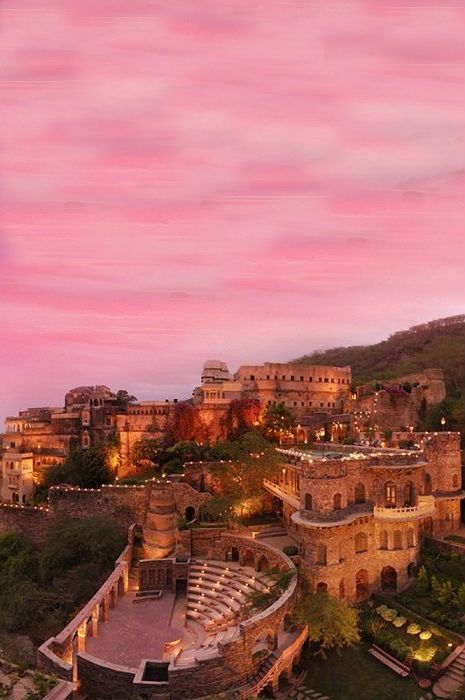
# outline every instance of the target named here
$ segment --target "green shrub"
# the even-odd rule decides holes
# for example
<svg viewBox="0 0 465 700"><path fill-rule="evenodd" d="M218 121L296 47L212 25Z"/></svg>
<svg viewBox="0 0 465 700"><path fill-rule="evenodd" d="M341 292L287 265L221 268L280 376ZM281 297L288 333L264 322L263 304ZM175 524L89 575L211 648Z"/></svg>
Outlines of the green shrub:
<svg viewBox="0 0 465 700"><path fill-rule="evenodd" d="M283 547L283 552L288 556L294 556L298 555L298 547L295 545L288 545Z"/></svg>

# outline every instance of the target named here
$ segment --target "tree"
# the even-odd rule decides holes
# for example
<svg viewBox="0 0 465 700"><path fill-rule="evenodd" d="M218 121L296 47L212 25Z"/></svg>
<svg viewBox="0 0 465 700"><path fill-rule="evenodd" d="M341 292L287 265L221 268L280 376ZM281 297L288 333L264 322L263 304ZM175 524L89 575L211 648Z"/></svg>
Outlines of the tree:
<svg viewBox="0 0 465 700"><path fill-rule="evenodd" d="M250 432L233 442L224 443L225 452L229 461L217 466L214 476L218 479L220 493L228 494L236 505L248 499L263 495L263 478L271 479L276 476L280 458L273 445L269 442L260 433Z"/></svg>
<svg viewBox="0 0 465 700"><path fill-rule="evenodd" d="M202 422L198 408L188 401L175 404L174 412L167 432L169 444L174 444L181 441L193 441L203 443L208 443L208 431L206 427Z"/></svg>
<svg viewBox="0 0 465 700"><path fill-rule="evenodd" d="M430 589L430 582L428 574L426 569L424 565L421 565L414 585L416 591L420 594L427 593Z"/></svg>
<svg viewBox="0 0 465 700"><path fill-rule="evenodd" d="M272 584L263 590L256 590L252 591L246 596L250 610L257 610L261 611L266 609L275 603L283 593L289 586L291 581L297 574L297 569L292 569L284 571L277 569L273 569L266 572L266 580L272 579Z"/></svg>
<svg viewBox="0 0 465 700"><path fill-rule="evenodd" d="M259 399L236 399L231 402L228 414L228 436L239 436L259 425L261 408Z"/></svg>
<svg viewBox="0 0 465 700"><path fill-rule="evenodd" d="M263 430L266 437L272 441L281 443L282 439L286 437L292 437L295 424L295 419L289 410L285 407L284 403L278 403L278 404L270 406L266 409L263 419Z"/></svg>
<svg viewBox="0 0 465 700"><path fill-rule="evenodd" d="M82 488L97 488L106 483L111 483L114 479L114 472L108 463L108 449L115 450L114 446L96 446L83 450L77 450L71 453L63 465L54 466L47 470L44 480L44 484L48 487L64 483L81 487Z"/></svg>
<svg viewBox="0 0 465 700"><path fill-rule="evenodd" d="M157 465L161 450L160 446L157 440L152 438L142 438L134 444L132 451L132 460L136 466L140 468L148 465L153 468Z"/></svg>
<svg viewBox="0 0 465 700"><path fill-rule="evenodd" d="M324 656L327 649L334 648L340 651L343 647L351 646L359 641L358 620L358 614L356 610L348 606L344 601L336 599L324 592L306 593L297 604L294 613L295 622L300 626L307 625L309 633L309 639L319 643L320 647L319 653Z"/></svg>
<svg viewBox="0 0 465 700"><path fill-rule="evenodd" d="M137 398L134 396L129 394L128 390L122 389L117 391L116 398L117 404L119 409L126 411L129 405L137 402Z"/></svg>
<svg viewBox="0 0 465 700"><path fill-rule="evenodd" d="M465 611L465 583L462 583L459 587L455 594L454 599L454 603L457 608L461 611Z"/></svg>

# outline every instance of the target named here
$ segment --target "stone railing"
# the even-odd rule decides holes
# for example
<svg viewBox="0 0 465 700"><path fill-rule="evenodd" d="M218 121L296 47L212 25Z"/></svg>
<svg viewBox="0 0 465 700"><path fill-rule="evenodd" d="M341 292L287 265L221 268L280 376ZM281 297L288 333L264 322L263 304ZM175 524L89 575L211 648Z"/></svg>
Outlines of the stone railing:
<svg viewBox="0 0 465 700"><path fill-rule="evenodd" d="M435 501L434 496L419 496L418 502L416 506L394 507L375 506L373 513L375 518L379 520L390 521L396 521L423 518L434 515L435 509Z"/></svg>
<svg viewBox="0 0 465 700"><path fill-rule="evenodd" d="M128 589L129 570L133 551L133 535L134 525L129 529L128 544L116 561L114 570L91 599L61 631L57 636L49 639L40 646L38 652L38 665L46 671L56 673L59 677L69 681L76 681L75 674L75 659L77 651L85 651L87 634L97 635L100 621L108 621L110 614L110 609L116 606L119 595L125 594ZM74 642L77 636L77 650Z"/></svg>
<svg viewBox="0 0 465 700"><path fill-rule="evenodd" d="M258 672L256 676L252 679L240 689L240 696L241 700L245 700L251 697L256 697L267 685L271 684L274 690L277 690L280 674L287 669L290 677L290 671L296 657L300 657L301 650L307 639L308 635L308 627L304 627L298 634L296 639L279 654L279 657L276 652L274 653L277 658L275 663L263 673Z"/></svg>

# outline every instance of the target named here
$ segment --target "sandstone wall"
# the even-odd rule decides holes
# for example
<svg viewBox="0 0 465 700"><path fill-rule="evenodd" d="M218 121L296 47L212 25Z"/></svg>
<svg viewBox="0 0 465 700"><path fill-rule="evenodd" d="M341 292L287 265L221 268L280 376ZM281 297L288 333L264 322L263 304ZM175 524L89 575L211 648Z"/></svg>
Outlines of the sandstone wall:
<svg viewBox="0 0 465 700"><path fill-rule="evenodd" d="M18 532L31 540L34 544L38 545L42 544L47 533L48 521L48 510L44 507L34 507L0 503L0 534L10 531Z"/></svg>

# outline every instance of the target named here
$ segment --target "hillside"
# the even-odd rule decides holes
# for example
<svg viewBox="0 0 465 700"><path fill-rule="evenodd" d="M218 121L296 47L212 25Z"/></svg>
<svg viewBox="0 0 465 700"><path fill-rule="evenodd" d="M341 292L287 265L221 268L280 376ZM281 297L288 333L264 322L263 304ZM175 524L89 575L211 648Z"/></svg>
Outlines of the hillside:
<svg viewBox="0 0 465 700"><path fill-rule="evenodd" d="M465 315L438 320L395 333L386 340L373 345L341 347L311 353L300 358L296 361L311 364L321 364L342 366L351 364L354 384L362 384L375 379L389 379L429 368L438 367L444 370L449 396L455 396L465 394Z"/></svg>
<svg viewBox="0 0 465 700"><path fill-rule="evenodd" d="M351 365L352 369L353 383L357 385L367 383L374 379L390 379L428 368L443 368L447 387L447 399L437 406L430 408L421 427L425 429L437 429L442 415L446 417L449 429L461 431L465 438L465 315L438 320L395 333L386 340L369 346L356 346L342 347L313 352L295 360L302 363L343 366Z"/></svg>

